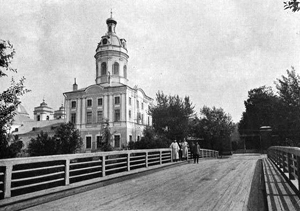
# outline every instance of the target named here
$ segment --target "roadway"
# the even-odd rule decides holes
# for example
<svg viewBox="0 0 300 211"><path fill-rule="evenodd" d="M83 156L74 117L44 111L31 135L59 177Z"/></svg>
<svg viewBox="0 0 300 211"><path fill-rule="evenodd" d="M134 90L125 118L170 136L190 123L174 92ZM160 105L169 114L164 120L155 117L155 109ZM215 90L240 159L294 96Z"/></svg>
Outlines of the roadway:
<svg viewBox="0 0 300 211"><path fill-rule="evenodd" d="M177 210L214 211L231 210L235 211L250 210L265 210L265 203L263 195L263 184L260 184L262 169L261 159L266 157L258 154L245 154L243 155L234 155L229 158L217 159L201 159L197 165L192 162L139 177L67 197L26 209L26 211L33 211L48 210L63 211L70 210L75 211L84 210L91 211L95 210L100 211L129 210L127 211L140 210Z"/></svg>

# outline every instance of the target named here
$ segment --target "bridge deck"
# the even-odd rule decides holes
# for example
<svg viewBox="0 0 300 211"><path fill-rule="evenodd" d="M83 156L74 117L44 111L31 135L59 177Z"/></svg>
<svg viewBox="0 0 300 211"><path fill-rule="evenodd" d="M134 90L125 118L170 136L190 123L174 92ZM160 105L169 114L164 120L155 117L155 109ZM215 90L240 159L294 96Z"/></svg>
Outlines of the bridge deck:
<svg viewBox="0 0 300 211"><path fill-rule="evenodd" d="M260 168L258 160L264 157L260 155L233 155L231 158L223 159L200 160L198 164L189 163L136 178L96 189L26 209L27 211L40 210L70 210L74 211L79 210L170 210L218 210L263 210L264 203L258 189L258 184L252 185L260 180L257 173Z"/></svg>

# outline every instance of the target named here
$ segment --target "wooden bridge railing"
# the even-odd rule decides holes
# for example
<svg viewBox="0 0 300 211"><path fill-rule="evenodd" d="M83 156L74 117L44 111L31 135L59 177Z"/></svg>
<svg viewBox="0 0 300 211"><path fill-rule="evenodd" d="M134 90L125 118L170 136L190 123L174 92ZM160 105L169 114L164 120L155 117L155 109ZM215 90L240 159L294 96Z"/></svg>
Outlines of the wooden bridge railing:
<svg viewBox="0 0 300 211"><path fill-rule="evenodd" d="M294 184L295 188L299 191L300 185L300 148L296 147L273 146L268 149L268 158L278 167L281 172L285 174L290 181ZM296 184L291 181L296 181L297 180Z"/></svg>
<svg viewBox="0 0 300 211"><path fill-rule="evenodd" d="M123 151L103 152L93 153L75 154L48 156L22 158L6 159L0 160L0 199L8 198L45 189L61 186L66 186L70 184L92 179L99 178L118 173L155 165L161 165L172 161L171 150L169 149L153 149L149 150L133 150Z"/></svg>
<svg viewBox="0 0 300 211"><path fill-rule="evenodd" d="M98 182L102 178L113 174L130 171L141 168L164 164L172 162L172 154L171 149L167 148L163 149L137 150L132 150L105 152L59 155L21 158L7 159L0 160L0 203L2 199L20 196L29 193L34 193L42 190L49 189L49 194L51 192L50 188L55 188L61 186L67 186L72 184L72 187L77 186L82 182L86 181L90 183ZM203 157L217 157L218 153L216 151L201 149Z"/></svg>

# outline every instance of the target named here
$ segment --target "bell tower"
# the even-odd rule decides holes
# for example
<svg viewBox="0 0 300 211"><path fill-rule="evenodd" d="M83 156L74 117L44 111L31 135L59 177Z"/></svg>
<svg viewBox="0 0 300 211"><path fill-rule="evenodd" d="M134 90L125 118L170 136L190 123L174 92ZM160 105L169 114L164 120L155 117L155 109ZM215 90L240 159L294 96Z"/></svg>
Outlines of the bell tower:
<svg viewBox="0 0 300 211"><path fill-rule="evenodd" d="M125 39L120 39L116 34L116 29L117 21L112 18L112 12L111 17L106 20L107 28L107 33L103 36L101 38L100 42L97 47L95 56L96 62L96 84L100 84L103 86L116 86L120 84L125 84L126 86L128 81L127 76L127 68L128 58L129 58Z"/></svg>

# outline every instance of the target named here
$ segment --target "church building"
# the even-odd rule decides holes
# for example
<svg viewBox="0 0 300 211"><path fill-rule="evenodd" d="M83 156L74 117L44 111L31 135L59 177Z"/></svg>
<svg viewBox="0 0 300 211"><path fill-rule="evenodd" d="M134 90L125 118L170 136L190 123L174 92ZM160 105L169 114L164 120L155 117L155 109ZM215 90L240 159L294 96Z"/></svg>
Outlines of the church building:
<svg viewBox="0 0 300 211"><path fill-rule="evenodd" d="M136 141L141 138L144 128L148 125L152 125L152 119L148 112L150 107L153 103L153 99L145 94L141 88L128 86L128 76L130 73L128 66L128 61L129 57L127 49L126 40L118 37L115 30L116 30L117 21L111 17L106 20L107 28L107 33L102 37L96 49L95 59L96 65L95 83L87 87L79 89L75 79L73 86L73 90L64 93L65 98L66 120L73 122L80 131L84 143L82 151L87 152L98 150L102 137L101 130L105 123L108 123L112 137L112 146L116 149L126 147L129 141Z"/></svg>

